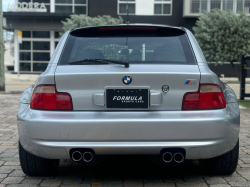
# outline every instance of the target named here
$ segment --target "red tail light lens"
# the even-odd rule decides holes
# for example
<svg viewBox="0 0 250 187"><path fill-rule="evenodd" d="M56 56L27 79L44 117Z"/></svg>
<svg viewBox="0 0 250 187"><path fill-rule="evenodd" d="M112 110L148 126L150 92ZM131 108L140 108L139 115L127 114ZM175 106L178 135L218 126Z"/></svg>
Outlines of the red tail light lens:
<svg viewBox="0 0 250 187"><path fill-rule="evenodd" d="M72 111L73 109L72 100L70 94L66 93L58 93L56 90L56 89L55 85L41 85L36 87L33 93L32 100L30 104L30 107L33 109L44 110L63 110Z"/></svg>
<svg viewBox="0 0 250 187"><path fill-rule="evenodd" d="M199 91L194 93L186 93L184 96L183 101L182 110L196 110L215 109L221 109L226 107L226 103L223 92L222 91L220 87L221 86L215 85L203 84L199 86Z"/></svg>

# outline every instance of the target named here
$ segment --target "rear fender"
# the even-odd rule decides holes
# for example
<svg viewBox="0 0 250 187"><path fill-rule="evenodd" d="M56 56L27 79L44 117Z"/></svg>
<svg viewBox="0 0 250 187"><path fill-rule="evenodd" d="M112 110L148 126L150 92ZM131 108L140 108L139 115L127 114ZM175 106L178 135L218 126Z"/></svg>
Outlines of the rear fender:
<svg viewBox="0 0 250 187"><path fill-rule="evenodd" d="M216 74L211 71L207 65L199 65L200 73L201 73L200 84L215 84L220 85L221 89L222 88L226 101L227 104L232 103L237 103L238 105L237 97L233 90L226 84L222 82Z"/></svg>
<svg viewBox="0 0 250 187"><path fill-rule="evenodd" d="M25 90L20 99L19 103L22 104L20 103L25 104L30 104L32 96L33 91L35 86L33 83L30 87Z"/></svg>
<svg viewBox="0 0 250 187"><path fill-rule="evenodd" d="M18 113L17 117L18 119L22 118L20 119L25 119L29 117L30 113L29 110L30 112L30 104L32 97L33 91L35 87L34 83L33 85L32 85L24 91L24 92L21 97L19 102Z"/></svg>

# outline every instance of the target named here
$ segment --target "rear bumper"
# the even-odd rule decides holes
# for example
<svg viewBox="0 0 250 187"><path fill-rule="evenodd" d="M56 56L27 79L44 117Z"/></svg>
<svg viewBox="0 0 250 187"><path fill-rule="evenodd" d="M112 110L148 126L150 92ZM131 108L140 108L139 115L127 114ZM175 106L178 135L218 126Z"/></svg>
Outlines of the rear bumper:
<svg viewBox="0 0 250 187"><path fill-rule="evenodd" d="M55 159L70 159L69 150L72 148L90 148L94 150L97 155L132 154L146 154L155 155L159 154L161 149L165 148L176 147L184 148L186 151L186 159L202 159L215 157L220 155L233 149L237 142L239 135L240 117L238 103L227 104L227 108L219 110L201 111L168 111L122 112L101 111L93 112L58 112L31 110L27 104L20 104L18 115L18 131L21 143L24 148L31 153L41 157Z"/></svg>

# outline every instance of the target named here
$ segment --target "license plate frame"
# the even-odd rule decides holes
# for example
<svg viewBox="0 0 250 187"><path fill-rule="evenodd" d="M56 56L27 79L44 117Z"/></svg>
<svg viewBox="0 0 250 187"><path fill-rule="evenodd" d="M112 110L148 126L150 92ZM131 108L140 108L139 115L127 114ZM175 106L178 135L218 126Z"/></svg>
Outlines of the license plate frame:
<svg viewBox="0 0 250 187"><path fill-rule="evenodd" d="M109 87L105 88L105 108L108 110L148 110L150 105L150 91L149 87ZM122 99L123 95L125 97L130 97L129 99L127 98ZM131 97L136 97L133 101ZM114 96L118 96L116 97L114 99ZM122 101L126 101L124 102L122 104ZM117 97L120 96L120 98Z"/></svg>

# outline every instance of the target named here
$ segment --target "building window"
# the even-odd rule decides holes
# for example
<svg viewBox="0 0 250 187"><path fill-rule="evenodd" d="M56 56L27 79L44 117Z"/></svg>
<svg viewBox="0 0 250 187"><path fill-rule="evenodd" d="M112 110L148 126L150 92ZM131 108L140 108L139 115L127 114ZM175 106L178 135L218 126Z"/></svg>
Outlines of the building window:
<svg viewBox="0 0 250 187"><path fill-rule="evenodd" d="M172 0L155 0L154 9L154 14L157 15L171 15L172 13Z"/></svg>
<svg viewBox="0 0 250 187"><path fill-rule="evenodd" d="M248 14L250 13L250 0L191 0L191 13L201 14L202 13L205 11L210 11L214 9L218 9L226 11L232 11L237 14L242 12Z"/></svg>
<svg viewBox="0 0 250 187"><path fill-rule="evenodd" d="M127 10L128 8L128 13L131 14L136 14L136 4L135 0L118 0L118 14L121 15L125 15L127 14Z"/></svg>
<svg viewBox="0 0 250 187"><path fill-rule="evenodd" d="M33 50L46 50L50 51L50 42L43 42L39 41L39 42L34 41L33 44Z"/></svg>
<svg viewBox="0 0 250 187"><path fill-rule="evenodd" d="M33 38L50 38L50 31L34 31L32 32Z"/></svg>
<svg viewBox="0 0 250 187"><path fill-rule="evenodd" d="M246 14L250 14L250 0L245 0L244 7L244 13Z"/></svg>
<svg viewBox="0 0 250 187"><path fill-rule="evenodd" d="M55 48L56 48L59 42L55 42Z"/></svg>
<svg viewBox="0 0 250 187"><path fill-rule="evenodd" d="M51 49L51 38L50 31L23 31L23 35L26 37L23 37L22 42L19 46L19 57L20 71L37 72L43 72L46 68L50 59Z"/></svg>
<svg viewBox="0 0 250 187"><path fill-rule="evenodd" d="M49 61L50 59L50 52L33 52L33 61Z"/></svg>
<svg viewBox="0 0 250 187"><path fill-rule="evenodd" d="M56 31L54 37L55 35L54 44L55 48L56 48L60 40L60 32Z"/></svg>
<svg viewBox="0 0 250 187"><path fill-rule="evenodd" d="M20 52L20 56L19 54L20 60L30 61L31 59L31 53L29 52Z"/></svg>
<svg viewBox="0 0 250 187"><path fill-rule="evenodd" d="M191 13L201 13L208 10L208 0L192 0L191 3Z"/></svg>
<svg viewBox="0 0 250 187"><path fill-rule="evenodd" d="M242 13L249 14L250 12L249 8L250 10L250 0L237 0L236 11L236 13Z"/></svg>
<svg viewBox="0 0 250 187"><path fill-rule="evenodd" d="M40 72L44 71L47 67L48 64L46 63L34 63L33 66L33 71L37 71Z"/></svg>
<svg viewBox="0 0 250 187"><path fill-rule="evenodd" d="M234 5L234 0L223 0L222 9L222 10L227 11L233 11Z"/></svg>
<svg viewBox="0 0 250 187"><path fill-rule="evenodd" d="M29 63L20 63L20 71L31 71L31 64Z"/></svg>
<svg viewBox="0 0 250 187"><path fill-rule="evenodd" d="M31 36L31 31L22 31L22 37L25 38L30 38Z"/></svg>
<svg viewBox="0 0 250 187"><path fill-rule="evenodd" d="M47 12L50 12L50 0L18 0L18 2L22 3L23 2L28 3L32 2L33 3L44 3L45 6L47 10Z"/></svg>
<svg viewBox="0 0 250 187"><path fill-rule="evenodd" d="M82 14L87 15L87 0L55 0L55 12L58 13L71 13Z"/></svg>
<svg viewBox="0 0 250 187"><path fill-rule="evenodd" d="M210 10L215 9L221 9L221 0L211 0L210 9Z"/></svg>
<svg viewBox="0 0 250 187"><path fill-rule="evenodd" d="M55 38L60 38L60 32L57 32L56 30L55 34Z"/></svg>
<svg viewBox="0 0 250 187"><path fill-rule="evenodd" d="M22 44L19 44L19 49L22 50L30 50L31 48L31 42L29 41L23 41Z"/></svg>

